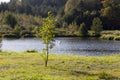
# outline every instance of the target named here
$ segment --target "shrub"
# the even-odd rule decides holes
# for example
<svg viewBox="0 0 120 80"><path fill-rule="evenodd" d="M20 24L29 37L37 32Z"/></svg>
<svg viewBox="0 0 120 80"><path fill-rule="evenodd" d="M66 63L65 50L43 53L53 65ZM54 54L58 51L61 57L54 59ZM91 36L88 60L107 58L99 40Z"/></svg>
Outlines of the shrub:
<svg viewBox="0 0 120 80"><path fill-rule="evenodd" d="M4 34L3 37L10 38L20 38L20 36L15 34L9 33L11 34Z"/></svg>
<svg viewBox="0 0 120 80"><path fill-rule="evenodd" d="M35 50L28 50L25 52L32 53L37 53L39 51Z"/></svg>
<svg viewBox="0 0 120 80"><path fill-rule="evenodd" d="M26 34L20 37L25 38L36 37L32 34Z"/></svg>
<svg viewBox="0 0 120 80"><path fill-rule="evenodd" d="M33 34L28 30L24 30L20 32L20 35L23 36L27 34Z"/></svg>

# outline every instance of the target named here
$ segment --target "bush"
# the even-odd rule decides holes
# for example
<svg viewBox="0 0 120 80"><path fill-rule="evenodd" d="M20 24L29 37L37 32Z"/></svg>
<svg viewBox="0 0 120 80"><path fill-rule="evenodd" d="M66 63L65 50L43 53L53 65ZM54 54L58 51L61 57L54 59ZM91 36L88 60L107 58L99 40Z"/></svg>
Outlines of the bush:
<svg viewBox="0 0 120 80"><path fill-rule="evenodd" d="M31 32L27 30L24 30L20 32L21 37L25 37L23 38L28 37L34 37L34 36Z"/></svg>
<svg viewBox="0 0 120 80"><path fill-rule="evenodd" d="M8 38L20 38L20 36L15 34L9 33L11 34L4 34L3 37Z"/></svg>
<svg viewBox="0 0 120 80"><path fill-rule="evenodd" d="M39 51L35 50L28 50L25 52L32 53L37 53Z"/></svg>

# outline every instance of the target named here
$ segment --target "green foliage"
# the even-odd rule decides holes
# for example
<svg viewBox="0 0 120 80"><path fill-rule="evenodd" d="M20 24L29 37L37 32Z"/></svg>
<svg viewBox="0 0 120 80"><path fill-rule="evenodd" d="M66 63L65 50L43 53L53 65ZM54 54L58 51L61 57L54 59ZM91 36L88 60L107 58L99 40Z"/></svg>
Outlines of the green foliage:
<svg viewBox="0 0 120 80"><path fill-rule="evenodd" d="M77 28L78 28L77 24L73 22L73 23L68 26L68 31L70 32L66 33L70 35L75 35L75 32L77 32Z"/></svg>
<svg viewBox="0 0 120 80"><path fill-rule="evenodd" d="M94 35L96 36L100 36L101 34L102 29L103 31L102 20L101 22L100 18L96 17L97 18L94 18L92 23L91 30L94 31Z"/></svg>
<svg viewBox="0 0 120 80"><path fill-rule="evenodd" d="M76 26L74 27L70 30L69 27L70 26L74 23L73 22L78 26L83 22L86 24L86 28L89 29L91 29L91 25L93 20L93 18L99 17L101 19L103 27L104 30L108 29L115 30L117 29L118 31L120 28L120 14L120 0L11 0L10 3L1 3L0 6L0 33L2 34L6 34L6 32L8 37L8 34L14 34L14 30L15 24L17 24L21 27L20 36L25 37L32 37L34 36L34 32L33 34L32 31L36 26L40 26L38 27L39 29L42 25L43 18L46 18L47 16L48 11L51 11L55 17L57 21L58 22L54 24L60 29L56 29L55 34L57 36L77 36L78 33L79 35L78 31L74 31L75 28L76 30ZM98 36L98 34L93 34L93 36ZM10 24L11 22L11 26ZM13 17L15 18L12 18ZM3 23L4 22L6 23ZM41 34L40 35L41 37Z"/></svg>
<svg viewBox="0 0 120 80"><path fill-rule="evenodd" d="M112 7L109 7L109 6L103 9L102 10L101 12L103 13L101 15L105 17L108 17L109 19L113 17L114 14L112 12Z"/></svg>
<svg viewBox="0 0 120 80"><path fill-rule="evenodd" d="M87 10L98 10L101 6L101 1L99 0L68 0L65 6L65 11L64 9L65 13L66 13L71 10L71 9L75 7L80 8L81 4L82 5L84 5L84 9ZM82 4L81 3L82 1Z"/></svg>
<svg viewBox="0 0 120 80"><path fill-rule="evenodd" d="M66 13L75 7L79 4L80 0L75 0L77 1L72 0L68 0L66 4L65 5L65 11L64 9L65 13Z"/></svg>
<svg viewBox="0 0 120 80"><path fill-rule="evenodd" d="M40 27L40 31L41 37L44 43L47 44L51 43L51 40L52 42L55 36L54 34L55 26L55 21L53 16L51 12L50 13L49 11L48 16L47 18L43 20L43 24L41 28Z"/></svg>
<svg viewBox="0 0 120 80"><path fill-rule="evenodd" d="M102 35L101 35L100 39L109 40L116 40L120 41L120 31L118 30L113 31L109 30L110 31L102 31Z"/></svg>
<svg viewBox="0 0 120 80"><path fill-rule="evenodd" d="M20 36L13 33L8 33L10 34L4 34L3 37L8 38L20 38Z"/></svg>
<svg viewBox="0 0 120 80"><path fill-rule="evenodd" d="M113 39L116 40L120 41L120 36L117 36Z"/></svg>
<svg viewBox="0 0 120 80"><path fill-rule="evenodd" d="M39 51L35 50L28 50L25 52L32 53L37 53Z"/></svg>
<svg viewBox="0 0 120 80"><path fill-rule="evenodd" d="M79 12L74 8L72 9L63 16L63 21L67 22L67 24L69 24L73 23L75 19L78 15L77 13Z"/></svg>
<svg viewBox="0 0 120 80"><path fill-rule="evenodd" d="M93 18L97 17L101 18L101 19L103 23L103 29L113 29L111 30L118 29L116 30L120 29L120 14L120 0L60 0L62 1L56 0L10 0L10 2L8 3L1 3L0 6L0 12L3 13L7 11L14 12L17 20L17 23L21 25L26 27L35 25L36 26L40 26L42 25L41 21L39 21L32 16L38 17L40 16L46 18L47 17L47 13L48 11L52 11L52 12L58 21L60 23L56 25L63 28L62 24L67 23L68 25L74 23L72 22L76 22L78 26L83 22L85 22L88 29L92 28L90 27L92 22ZM0 22L2 18L4 18L5 15L3 14L1 18L0 16ZM25 14L24 19L21 15L18 15L19 14ZM29 17L26 15L31 15L29 16ZM22 19L20 18L22 17ZM16 14L17 12L17 15Z"/></svg>
<svg viewBox="0 0 120 80"><path fill-rule="evenodd" d="M114 40L114 37L116 36L112 35L103 35L99 38L106 40Z"/></svg>
<svg viewBox="0 0 120 80"><path fill-rule="evenodd" d="M5 19L4 22L10 26L12 28L14 28L17 23L17 21L14 15L13 14L8 12L6 16L5 15Z"/></svg>
<svg viewBox="0 0 120 80"><path fill-rule="evenodd" d="M84 37L88 36L88 30L85 24L86 23L82 23L81 25L80 23L79 31L79 35Z"/></svg>
<svg viewBox="0 0 120 80"><path fill-rule="evenodd" d="M48 56L50 47L51 48L52 48L51 44L52 46L52 42L55 36L54 31L55 33L55 20L52 13L50 12L48 12L48 17L43 20L43 23L41 29L40 27L38 31L37 29L36 36L37 38L41 38L43 42L46 46L47 47L43 50L46 50L46 56L45 65L47 68Z"/></svg>
<svg viewBox="0 0 120 80"><path fill-rule="evenodd" d="M55 17L57 14L57 19L60 24L63 24L65 20L65 22L69 25L70 24L72 24L72 22L76 22L78 26L79 25L83 22L85 22L88 29L90 29L90 26L93 18L98 17L100 17L103 23L104 30L105 29L112 29L112 30L116 29L120 29L119 25L120 26L120 7L120 0L59 0L61 1L57 0L10 0L10 2L8 3L1 3L0 6L0 12L10 11L11 12L22 14L32 15L37 17L39 16L43 17L47 17L47 12L51 10ZM31 27L33 23L34 25L38 24L40 26L41 24L32 17L31 18L31 19L25 17L25 20L29 21L28 22L24 22L24 26L26 26L26 24L29 24ZM21 21L19 22L18 23L18 24L22 24L21 23L24 19L18 19L18 18L16 19ZM64 27L61 25L59 25L59 27ZM86 11L88 12L90 13L86 13ZM20 17L18 16L14 15L17 17ZM2 19L4 16L3 14ZM1 17L0 19L1 21ZM30 24L29 23L30 21Z"/></svg>
<svg viewBox="0 0 120 80"><path fill-rule="evenodd" d="M0 11L4 11L7 10L17 13L22 13L34 15L36 16L37 14L37 16L40 15L43 17L46 17L47 16L47 12L50 11L51 11L56 15L60 8L64 6L67 0L60 0L62 1L56 0L10 0L10 2L8 3L2 3L0 6Z"/></svg>
<svg viewBox="0 0 120 80"><path fill-rule="evenodd" d="M16 25L14 29L14 33L19 36L20 36L21 29L19 25Z"/></svg>
<svg viewBox="0 0 120 80"><path fill-rule="evenodd" d="M104 1L103 1L102 5L103 3L103 7L101 9L101 13L102 17L107 18L104 20L110 21L108 22L103 22L107 24L105 26L111 25L112 27L112 25L116 26L120 26L119 22L120 20L120 14L119 16L120 12L120 0L106 0ZM110 29L109 27L108 29ZM113 28L114 30L114 27ZM119 28L118 27L118 29L119 29Z"/></svg>

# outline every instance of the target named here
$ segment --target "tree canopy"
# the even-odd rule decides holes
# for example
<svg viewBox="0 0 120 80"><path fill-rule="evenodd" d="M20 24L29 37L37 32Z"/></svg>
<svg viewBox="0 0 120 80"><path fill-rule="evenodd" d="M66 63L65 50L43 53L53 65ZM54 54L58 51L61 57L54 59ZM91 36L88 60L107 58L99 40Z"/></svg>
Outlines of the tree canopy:
<svg viewBox="0 0 120 80"><path fill-rule="evenodd" d="M58 21L59 27L63 27L65 22L68 25L73 23L74 21L77 25L78 26L84 22L89 30L90 29L91 29L92 20L96 17L99 17L103 23L103 29L108 30L120 30L120 11L120 0L10 0L10 2L8 3L1 3L0 6L0 13L5 12L7 11L12 12L16 14L23 14L35 16L44 18L47 17L48 10L49 12L50 10Z"/></svg>
<svg viewBox="0 0 120 80"><path fill-rule="evenodd" d="M55 33L55 20L52 13L50 12L48 12L48 17L43 20L43 23L41 29L40 27L36 34L37 39L38 38L41 38L43 42L46 46L44 50L46 51L45 65L47 68L48 59L49 53L49 49L53 48L52 47L52 42L55 36L54 31Z"/></svg>

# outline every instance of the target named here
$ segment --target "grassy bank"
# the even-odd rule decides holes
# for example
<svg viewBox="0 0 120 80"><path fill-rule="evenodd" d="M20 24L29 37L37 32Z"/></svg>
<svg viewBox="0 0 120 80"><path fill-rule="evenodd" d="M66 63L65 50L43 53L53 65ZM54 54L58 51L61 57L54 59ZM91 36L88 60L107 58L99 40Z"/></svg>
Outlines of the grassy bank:
<svg viewBox="0 0 120 80"><path fill-rule="evenodd" d="M115 30L117 31L104 31L102 32L102 36L99 38L106 40L116 40L120 41L120 30Z"/></svg>
<svg viewBox="0 0 120 80"><path fill-rule="evenodd" d="M19 38L23 37L21 38L35 37L35 34L31 32L33 30L29 31L24 31L20 33L22 34L19 35L11 31L12 32L5 32L7 33L3 32L0 32L0 36L2 36L6 38ZM101 32L101 37L100 37L101 39L110 40L120 40L120 30L105 30ZM72 32L63 28L56 28L55 31L55 36L58 37L82 37L80 36L78 31L74 32ZM89 30L88 32L88 36L85 37L97 37L98 39L99 36L95 36L94 32Z"/></svg>
<svg viewBox="0 0 120 80"><path fill-rule="evenodd" d="M111 56L97 57L89 57L81 56L63 55L59 55L51 54L49 58L49 63L47 68L45 67L44 66L43 54L33 53L24 53L6 52L0 52L0 80L102 80L100 79L109 80L120 80L120 55Z"/></svg>

